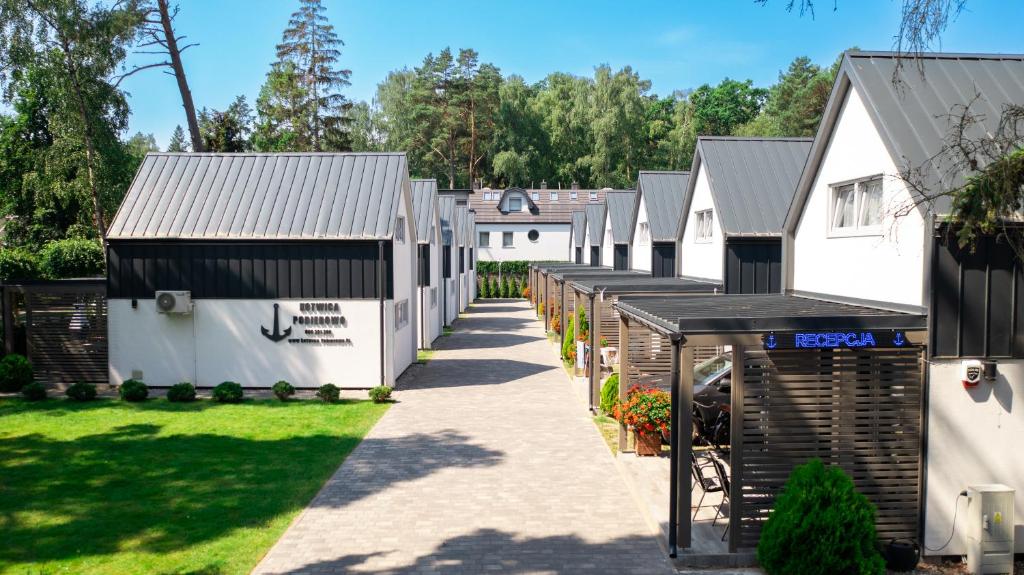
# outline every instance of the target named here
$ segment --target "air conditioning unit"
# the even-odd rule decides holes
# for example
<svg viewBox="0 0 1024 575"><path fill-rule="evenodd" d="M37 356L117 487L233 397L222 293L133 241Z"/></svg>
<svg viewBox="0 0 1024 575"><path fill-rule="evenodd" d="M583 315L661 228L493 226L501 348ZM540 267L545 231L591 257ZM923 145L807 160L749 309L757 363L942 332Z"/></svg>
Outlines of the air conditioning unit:
<svg viewBox="0 0 1024 575"><path fill-rule="evenodd" d="M156 291L156 308L158 313L171 314L188 314L192 312L192 304L190 291Z"/></svg>
<svg viewBox="0 0 1024 575"><path fill-rule="evenodd" d="M967 510L967 564L969 572L977 575L988 574L1012 574L1014 569L1014 490L1004 485L996 484L970 485L967 490L968 503Z"/></svg>

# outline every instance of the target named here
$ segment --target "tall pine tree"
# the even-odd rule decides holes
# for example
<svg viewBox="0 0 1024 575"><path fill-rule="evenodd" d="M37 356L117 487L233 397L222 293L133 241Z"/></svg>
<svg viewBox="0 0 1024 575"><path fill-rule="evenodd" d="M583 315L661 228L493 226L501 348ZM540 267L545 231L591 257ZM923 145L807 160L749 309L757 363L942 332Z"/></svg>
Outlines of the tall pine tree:
<svg viewBox="0 0 1024 575"><path fill-rule="evenodd" d="M184 132L183 127L178 124L173 132L167 148L167 152L185 152L189 151Z"/></svg>

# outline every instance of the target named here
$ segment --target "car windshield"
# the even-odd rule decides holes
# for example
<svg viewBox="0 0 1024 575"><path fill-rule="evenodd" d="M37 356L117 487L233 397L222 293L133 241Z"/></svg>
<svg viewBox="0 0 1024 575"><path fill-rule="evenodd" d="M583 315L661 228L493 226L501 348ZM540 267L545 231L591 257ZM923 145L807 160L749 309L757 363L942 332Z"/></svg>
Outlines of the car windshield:
<svg viewBox="0 0 1024 575"><path fill-rule="evenodd" d="M731 353L725 353L714 357L701 363L694 368L694 385L705 385L713 381L721 375L732 368Z"/></svg>

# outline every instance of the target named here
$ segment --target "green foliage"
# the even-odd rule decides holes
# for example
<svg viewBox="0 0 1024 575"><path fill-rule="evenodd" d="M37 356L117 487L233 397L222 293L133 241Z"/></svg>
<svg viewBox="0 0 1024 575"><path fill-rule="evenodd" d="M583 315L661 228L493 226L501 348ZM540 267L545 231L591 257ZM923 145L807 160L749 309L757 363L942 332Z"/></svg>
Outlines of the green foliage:
<svg viewBox="0 0 1024 575"><path fill-rule="evenodd" d="M561 354L563 360L568 360L570 357L570 353L574 348L575 344L574 333L575 316L571 315L567 318L566 327L566 331L563 335Z"/></svg>
<svg viewBox="0 0 1024 575"><path fill-rule="evenodd" d="M587 318L584 306L578 306L576 310L576 323L579 327L580 336L588 335L590 329L589 322Z"/></svg>
<svg viewBox="0 0 1024 575"><path fill-rule="evenodd" d="M31 279L39 278L40 274L38 258L32 253L25 249L19 248L4 248L0 250L0 281Z"/></svg>
<svg viewBox="0 0 1024 575"><path fill-rule="evenodd" d="M67 388L65 392L68 398L74 401L81 402L91 401L95 399L97 395L96 385L83 382L76 382Z"/></svg>
<svg viewBox="0 0 1024 575"><path fill-rule="evenodd" d="M145 401L148 397L149 391L147 385L141 381L133 379L127 379L120 385L118 390L120 398L125 401L132 402L138 402Z"/></svg>
<svg viewBox="0 0 1024 575"><path fill-rule="evenodd" d="M752 81L738 81L727 78L716 86L702 85L693 92L689 99L694 108L694 128L698 135L730 135L735 128L752 120L760 111L767 97L767 90L753 87Z"/></svg>
<svg viewBox="0 0 1024 575"><path fill-rule="evenodd" d="M383 403L389 401L392 395L392 388L388 386L377 386L369 390L369 396L374 403Z"/></svg>
<svg viewBox="0 0 1024 575"><path fill-rule="evenodd" d="M499 152L494 156L493 163L493 168L494 176L506 187L527 185L530 175L529 156L514 150L504 150Z"/></svg>
<svg viewBox="0 0 1024 575"><path fill-rule="evenodd" d="M756 118L734 130L735 135L743 136L794 137L810 137L814 136L828 100L841 59L837 59L830 68L824 68L812 63L808 57L797 57L790 65L785 73L780 73L778 83L770 88L765 106Z"/></svg>
<svg viewBox="0 0 1024 575"><path fill-rule="evenodd" d="M46 399L47 393L45 386L39 382L31 382L23 387L21 391L24 398L28 401L40 401Z"/></svg>
<svg viewBox="0 0 1024 575"><path fill-rule="evenodd" d="M608 414L612 414L619 401L619 373L613 373L604 383L601 388L600 408L603 413Z"/></svg>
<svg viewBox="0 0 1024 575"><path fill-rule="evenodd" d="M180 153L189 151L189 141L185 134L181 125L177 125L173 132L167 147L167 152L173 152Z"/></svg>
<svg viewBox="0 0 1024 575"><path fill-rule="evenodd" d="M240 95L223 111L212 109L203 108L198 115L199 128L205 151L229 153L245 152L251 149L250 135L253 121L251 109L246 100L244 95Z"/></svg>
<svg viewBox="0 0 1024 575"><path fill-rule="evenodd" d="M483 299L490 298L490 285L489 278L485 276L479 278L479 286L478 293L479 297Z"/></svg>
<svg viewBox="0 0 1024 575"><path fill-rule="evenodd" d="M482 276L487 275L497 276L499 273L499 263L500 265L500 273L503 275L507 274L519 276L527 276L529 267L533 262L526 260L512 260L503 262L489 261L477 261L477 273Z"/></svg>
<svg viewBox="0 0 1024 575"><path fill-rule="evenodd" d="M1016 220L1024 200L1024 150L1017 150L991 163L982 170L967 179L966 183L952 192L952 209L947 221L955 224L954 228L958 244L962 248L972 245L980 235L990 235L1007 232L1006 222Z"/></svg>
<svg viewBox="0 0 1024 575"><path fill-rule="evenodd" d="M509 297L516 298L522 298L522 291L517 277L513 277L510 283L510 290Z"/></svg>
<svg viewBox="0 0 1024 575"><path fill-rule="evenodd" d="M0 392L16 392L20 391L34 380L33 368L27 358L18 354L7 354L0 362Z"/></svg>
<svg viewBox="0 0 1024 575"><path fill-rule="evenodd" d="M500 298L500 286L497 281L496 277L491 277L490 282L489 292L491 298Z"/></svg>
<svg viewBox="0 0 1024 575"><path fill-rule="evenodd" d="M816 575L822 573L848 573L862 575L885 574L884 562L877 548L874 507L864 496L856 491L851 479L838 467L826 466L817 458L806 464L796 467L779 495L762 531L757 550L757 560L769 575Z"/></svg>
<svg viewBox="0 0 1024 575"><path fill-rule="evenodd" d="M95 240L73 238L52 241L46 244L40 252L41 270L47 277L56 279L63 278L86 277L101 275L104 273L104 263L103 250L100 244Z"/></svg>
<svg viewBox="0 0 1024 575"><path fill-rule="evenodd" d="M241 402L244 396L244 391L242 387L239 383L229 381L225 381L217 385L212 391L212 398L216 401L222 403L237 403Z"/></svg>
<svg viewBox="0 0 1024 575"><path fill-rule="evenodd" d="M505 298L509 297L509 285L507 276L503 276L499 282L499 298Z"/></svg>
<svg viewBox="0 0 1024 575"><path fill-rule="evenodd" d="M273 394L281 401L285 401L294 395L296 392L295 388L289 382L282 380L275 383L272 387Z"/></svg>
<svg viewBox="0 0 1024 575"><path fill-rule="evenodd" d="M333 384L328 383L319 387L315 396L325 403L334 403L338 401L340 397L340 389Z"/></svg>
<svg viewBox="0 0 1024 575"><path fill-rule="evenodd" d="M196 390L193 384L189 382L181 382L170 387L167 392L167 400L171 402L190 402L196 400Z"/></svg>

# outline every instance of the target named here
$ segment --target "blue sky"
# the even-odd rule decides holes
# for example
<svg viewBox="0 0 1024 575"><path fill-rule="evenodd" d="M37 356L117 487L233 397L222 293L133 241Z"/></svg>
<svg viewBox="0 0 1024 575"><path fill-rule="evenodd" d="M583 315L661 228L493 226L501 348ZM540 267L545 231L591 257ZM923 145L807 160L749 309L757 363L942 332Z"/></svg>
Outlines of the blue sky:
<svg viewBox="0 0 1024 575"><path fill-rule="evenodd" d="M816 18L785 11L786 0L771 0L764 8L750 0L659 1L578 1L534 0L498 1L326 0L328 16L346 44L341 63L352 70L352 85L346 93L353 100L371 100L378 82L391 70L418 65L426 54L448 47L474 47L483 60L496 64L504 75L518 74L533 83L554 70L590 76L595 65L606 63L617 69L630 64L661 95L727 78L752 79L758 85L769 86L795 56L805 55L820 63L831 63L838 53L851 46L879 50L890 49L898 23L900 0L838 0L838 9L833 11L833 0L817 0ZM286 0L183 0L176 24L179 32L200 45L185 52L185 65L196 105L221 109L240 93L253 103L274 56L275 47L290 14L299 3ZM1024 53L1019 24L1024 20L1024 1L968 0L967 9L944 35L942 48L946 51ZM130 132L153 133L164 147L175 125L186 125L173 77L152 69L125 80L132 111Z"/></svg>

